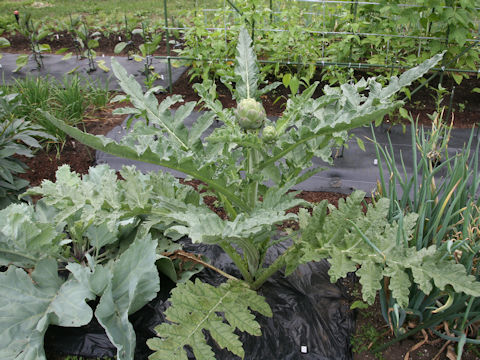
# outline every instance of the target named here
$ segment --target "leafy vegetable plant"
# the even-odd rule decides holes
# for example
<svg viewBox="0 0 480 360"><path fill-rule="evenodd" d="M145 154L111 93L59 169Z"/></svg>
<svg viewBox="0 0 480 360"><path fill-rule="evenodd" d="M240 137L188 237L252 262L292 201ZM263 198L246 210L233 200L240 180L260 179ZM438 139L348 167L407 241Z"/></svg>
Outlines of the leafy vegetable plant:
<svg viewBox="0 0 480 360"><path fill-rule="evenodd" d="M10 46L10 42L4 37L0 37L0 48L10 47L8 46ZM1 55L0 58L1 60Z"/></svg>
<svg viewBox="0 0 480 360"><path fill-rule="evenodd" d="M133 359L135 344L135 334L127 316L135 312L155 297L160 287L159 270L174 281L182 280L172 261L161 253L175 251L178 247L162 237L161 226L146 222L145 218L155 207L155 203L164 198L174 207L176 203L186 206L199 204L199 195L190 187L178 183L170 174L152 174L144 175L131 168L121 170L122 180L117 180L117 173L106 166L91 168L88 175L80 176L71 172L67 165L57 170L57 182L44 181L40 187L30 189L26 194L43 196L36 205L18 204L12 205L0 211L0 267L8 266L7 272L0 272L0 286L2 293L0 308L3 314L10 314L0 318L0 358L5 359L46 359L43 348L43 337L50 324L71 327L84 326L95 316L117 349L117 359ZM85 301L99 299L95 312Z"/></svg>
<svg viewBox="0 0 480 360"><path fill-rule="evenodd" d="M121 54L126 48L128 56L128 59L131 60L134 52L134 44L132 40L134 35L140 33L142 29L136 29L131 25L129 23L125 14L124 17L124 34L125 42L119 37L120 42L115 46L114 51L115 54Z"/></svg>
<svg viewBox="0 0 480 360"><path fill-rule="evenodd" d="M175 239L187 234L194 243L218 244L233 259L249 289L256 290L275 272L285 267L289 273L302 261L304 242L316 241L316 233L325 217L323 213L301 232L288 237L304 241L297 241L271 264L265 264L266 251L276 243L287 239L278 236L278 226L285 221L298 219L297 215L285 211L295 206L307 204L288 190L321 170L311 166L314 155L330 161L331 148L337 140L345 138L347 130L381 119L386 114L403 103L391 100L392 95L424 74L443 57L438 55L399 77L392 78L389 86L383 87L373 79L343 84L338 88L325 87L323 96L316 99L311 97L319 83L314 83L302 93L291 97L283 114L275 123L267 118L260 102L260 96L272 87L260 88L257 62L248 32L242 28L238 39L234 96L238 103L237 109L224 109L216 98L214 84L210 81L196 87L207 110L190 128L183 123L194 108L196 103L186 103L172 113L168 108L182 99L178 96L171 96L159 104L151 91L143 93L141 86L113 60L112 68L133 107L120 111L143 117L120 142L82 132L45 113L50 121L76 139L99 150L122 157L149 162L180 171L203 182L208 189L216 195L219 203L225 210L227 217L224 221L203 204L174 206L161 202L149 213L149 223L171 225L162 227L166 236ZM256 306L257 300L244 304L239 298L248 291L234 291L239 280L229 275L227 285L212 289L200 283L187 283L186 288L222 301L234 297L239 303L237 307L224 306L218 307L218 302L201 302L198 309L200 316L183 302L184 296L173 296L169 318L173 324L160 326L157 330L161 339L149 340L149 344L156 352L151 358L166 358L161 346L167 342L171 351L168 358L185 358L183 345L192 345L197 357L212 359L213 355L206 344L202 329L207 329L220 346L242 356L235 336L220 338L227 326L255 333L247 307L269 315L265 305ZM365 237L346 218L343 223L349 240L362 243ZM245 329L236 318L239 313L250 319ZM227 324L214 315L217 310L224 313ZM215 120L219 120L222 125L206 133ZM368 299L378 286L377 282L370 290L365 289ZM186 320L195 322L197 326L190 332ZM396 231L397 227L389 227L385 218L385 232ZM268 180L273 186L266 186ZM325 258L330 252L323 252Z"/></svg>
<svg viewBox="0 0 480 360"><path fill-rule="evenodd" d="M33 57L37 65L38 70L43 67L42 53L50 51L50 46L47 44L41 44L40 41L41 41L50 34L50 31L39 23L32 21L31 14L27 12L25 15L19 18L18 29L20 33L28 39ZM16 72L22 68L27 65L29 57L27 53L26 55L19 55L16 60L17 68L13 71Z"/></svg>
<svg viewBox="0 0 480 360"><path fill-rule="evenodd" d="M133 35L138 34L143 39L143 43L139 45L140 54L133 54L133 59L138 62L142 62L143 60L144 66L145 84L148 89L152 88L154 81L158 79L161 76L155 72L152 65L154 52L159 48L160 43L162 40L162 33L158 34L151 28L147 22L141 22L141 28L132 29L128 36L127 34L127 39ZM114 49L115 53L120 53L128 46L134 44L130 41L125 42L119 42Z"/></svg>
<svg viewBox="0 0 480 360"><path fill-rule="evenodd" d="M50 123L45 118L39 111L39 109L51 112L62 118L71 125L79 124L92 106L98 107L104 105L108 102L109 96L108 88L101 88L97 83L82 84L77 75L66 75L61 82L48 77L44 78L40 77L27 77L23 79L17 79L12 87L5 87L5 91L9 93L18 93L19 104L11 109L17 118L24 118L33 124L40 125L46 133L51 135L41 141L42 145L48 147L53 143L59 151L66 142L66 134Z"/></svg>
<svg viewBox="0 0 480 360"><path fill-rule="evenodd" d="M91 33L87 26L86 22L80 22L78 26L72 28L72 30L75 35L75 45L79 50L82 56L88 59L88 72L96 71L96 63L103 71L107 72L110 70L104 64L102 60L95 62L96 55L96 51L94 49L98 48L99 44L99 40L101 33L97 31Z"/></svg>
<svg viewBox="0 0 480 360"><path fill-rule="evenodd" d="M51 136L44 132L40 126L36 125L29 121L15 116L15 109L20 105L18 100L18 94L4 94L0 91L0 209L6 207L9 203L17 201L17 196L24 191L29 182L20 178L16 175L24 172L26 168L25 164L13 155L20 155L28 157L33 157L32 149L41 147L38 138L49 139L53 139Z"/></svg>

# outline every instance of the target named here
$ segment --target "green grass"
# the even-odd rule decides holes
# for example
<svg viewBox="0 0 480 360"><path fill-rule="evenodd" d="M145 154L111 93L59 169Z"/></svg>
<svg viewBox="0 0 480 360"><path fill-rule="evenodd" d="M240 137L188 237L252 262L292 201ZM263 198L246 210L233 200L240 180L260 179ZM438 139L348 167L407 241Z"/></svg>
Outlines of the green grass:
<svg viewBox="0 0 480 360"><path fill-rule="evenodd" d="M85 115L90 111L107 106L111 98L112 94L108 89L108 84L104 85L92 82L83 83L76 75L67 75L62 81L58 81L52 78L41 78L27 77L23 79L17 79L14 84L8 86L4 83L0 85L0 90L7 94L13 93L17 94L20 104L15 110L15 116L19 118L25 118L35 124L41 125L47 133L57 138L57 140L54 144L60 148L63 146L66 140L66 135L48 121L45 118L38 109L50 112L56 117L61 119L71 125L81 124Z"/></svg>

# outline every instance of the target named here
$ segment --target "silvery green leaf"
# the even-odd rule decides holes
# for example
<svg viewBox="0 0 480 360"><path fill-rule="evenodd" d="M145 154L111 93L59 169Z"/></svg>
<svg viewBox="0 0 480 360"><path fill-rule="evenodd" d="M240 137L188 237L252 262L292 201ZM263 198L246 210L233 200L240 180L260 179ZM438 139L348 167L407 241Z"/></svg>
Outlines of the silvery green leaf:
<svg viewBox="0 0 480 360"><path fill-rule="evenodd" d="M77 263L69 263L66 267L73 275L75 279L85 287L89 289L94 294L98 296L102 295L105 289L111 280L112 274L111 270L109 266L104 266L100 264L94 264L90 256L89 267L83 266Z"/></svg>
<svg viewBox="0 0 480 360"><path fill-rule="evenodd" d="M388 86L381 90L380 98L384 98L383 99L391 97L394 93L398 92L400 89L409 85L414 81L421 77L425 74L432 68L441 61L446 51L435 55L431 58L425 61L421 64L415 67L404 72L399 78L395 77L391 78Z"/></svg>
<svg viewBox="0 0 480 360"><path fill-rule="evenodd" d="M258 72L257 59L252 47L252 41L246 29L242 28L240 32L237 47L237 53L236 58L237 62L235 68L235 74L241 79L236 83L237 100L239 101L246 98L257 98L258 78Z"/></svg>
<svg viewBox="0 0 480 360"><path fill-rule="evenodd" d="M133 359L136 336L128 316L138 310L155 297L160 288L159 278L155 263L157 259L156 252L156 241L147 237L142 239L137 239L113 264L112 269L113 275L110 282L104 291L96 310L95 315L100 323L105 329L110 341L117 347L117 356L118 360Z"/></svg>
<svg viewBox="0 0 480 360"><path fill-rule="evenodd" d="M0 211L0 265L7 265L12 264L23 267L29 267L33 266L40 260L49 256L54 256L60 252L60 242L63 237L61 230L56 229L49 219L42 218L42 213L35 211L33 206L25 204L13 204L8 207Z"/></svg>
<svg viewBox="0 0 480 360"><path fill-rule="evenodd" d="M204 331L208 331L219 347L227 349L241 358L244 358L244 350L235 329L257 336L261 335L260 327L251 311L255 311L271 318L272 312L265 299L240 281L229 281L217 287L200 282L198 278L195 283L188 281L177 286L172 292L170 300L172 304L165 313L170 323L164 323L154 328L160 338L148 339L147 344L155 353L150 356L151 360L187 359L184 346L189 346L197 359L214 360L215 356L206 340Z"/></svg>
<svg viewBox="0 0 480 360"><path fill-rule="evenodd" d="M2 293L0 300L0 358L7 360L32 359L40 360L46 359L43 347L43 340L45 332L50 324L62 326L77 327L85 325L92 319L92 311L85 301L93 299L93 295L89 290L76 280L69 280L65 282L58 277L56 260L50 259L44 259L39 262L31 278L24 270L12 266L5 272L0 274L0 286Z"/></svg>
<svg viewBox="0 0 480 360"><path fill-rule="evenodd" d="M90 241L91 245L99 250L104 246L116 242L118 239L118 231L109 229L106 223L102 223L98 226L92 224L87 230L85 234Z"/></svg>

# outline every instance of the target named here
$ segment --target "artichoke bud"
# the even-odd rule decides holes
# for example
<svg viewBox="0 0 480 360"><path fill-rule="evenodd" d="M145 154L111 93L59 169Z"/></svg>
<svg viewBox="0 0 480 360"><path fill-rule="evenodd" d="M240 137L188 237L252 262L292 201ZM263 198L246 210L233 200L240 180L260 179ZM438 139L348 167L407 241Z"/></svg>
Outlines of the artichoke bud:
<svg viewBox="0 0 480 360"><path fill-rule="evenodd" d="M263 137L262 137L264 142L269 143L275 141L277 134L276 128L274 126L268 125L263 129Z"/></svg>
<svg viewBox="0 0 480 360"><path fill-rule="evenodd" d="M240 101L235 112L236 118L240 127L246 130L252 129L256 129L260 128L263 124L266 117L266 113L261 103L257 102L255 99L247 98Z"/></svg>

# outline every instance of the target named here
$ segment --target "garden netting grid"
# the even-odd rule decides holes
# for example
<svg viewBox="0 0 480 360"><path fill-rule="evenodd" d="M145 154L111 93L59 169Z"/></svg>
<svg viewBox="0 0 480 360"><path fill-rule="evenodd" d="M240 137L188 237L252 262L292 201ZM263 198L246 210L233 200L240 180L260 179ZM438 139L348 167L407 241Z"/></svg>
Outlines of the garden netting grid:
<svg viewBox="0 0 480 360"><path fill-rule="evenodd" d="M439 6L432 8L425 5L406 3L389 5L385 2L314 0L283 1L267 0L262 4L269 9L269 16L263 17L264 22L260 24L254 20L245 24L253 34L287 33L292 30L282 25L280 17L285 17L285 13L277 10L282 6L296 3L302 6L302 32L319 42L320 46L314 54L302 58L288 49L275 49L279 54L275 59L263 58L259 62L266 64L305 66L312 65L323 68L334 67L358 69L390 70L390 75L396 70L405 70L413 67L432 54L425 51L435 46L438 52L449 49L452 58L443 62L441 67L433 70L470 74L480 73L479 48L480 21L479 17L480 3L475 0L470 8L473 18L469 18L468 35L456 41L452 23L447 25L443 21L432 22L428 17L440 9L441 14L446 8L457 12L457 7ZM211 33L222 31L226 48L230 42L232 27L238 26L243 14L238 1L230 0L219 0L218 7L202 8L201 0L193 0L192 5L195 16L203 15L204 29ZM166 59L170 69L172 61L230 62L234 60L227 56L220 58L211 58L202 54L201 58L180 56L173 54L171 45L171 33L193 29L176 21L173 16L170 20L167 8L168 0L164 0L164 29L167 40L167 55L159 57ZM329 46L343 41L348 43L349 48L348 55L341 58L334 48L333 54L327 54ZM381 31L366 31L375 28L370 25L389 19L394 28ZM355 57L356 50L355 43L362 47L366 43L371 46L367 53L369 59ZM399 18L398 9L415 11L416 17L411 16L411 23L405 24L405 17ZM337 29L340 19L345 23L345 18L349 21L342 30ZM458 59L465 59L463 64ZM260 0L252 3L262 3Z"/></svg>

